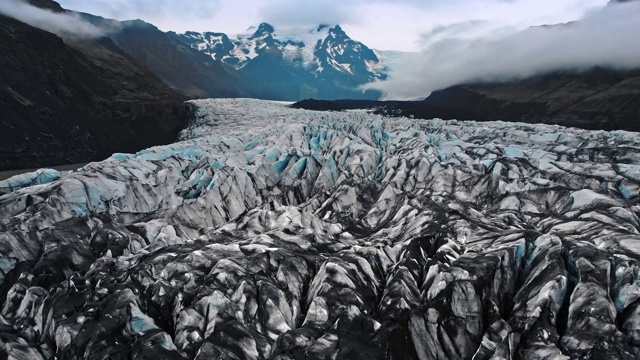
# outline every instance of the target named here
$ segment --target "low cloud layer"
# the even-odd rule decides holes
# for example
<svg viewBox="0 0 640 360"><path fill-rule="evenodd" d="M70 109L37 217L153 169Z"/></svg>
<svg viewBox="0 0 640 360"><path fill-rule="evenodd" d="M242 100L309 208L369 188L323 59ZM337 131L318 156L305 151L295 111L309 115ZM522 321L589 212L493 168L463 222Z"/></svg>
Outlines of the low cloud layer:
<svg viewBox="0 0 640 360"><path fill-rule="evenodd" d="M339 0L309 1L299 0L275 0L264 4L259 10L260 17L265 21L272 24L288 26L315 26L321 24L348 24L357 22L357 14L353 4L346 3Z"/></svg>
<svg viewBox="0 0 640 360"><path fill-rule="evenodd" d="M501 28L488 31L485 23L471 22L438 29L423 36L423 51L403 57L387 81L370 84L366 87L382 90L388 99L413 99L426 97L433 91L463 83L489 81L504 81L527 77L555 70L586 69L596 66L602 66L622 69L640 67L640 42L638 38L640 31L640 1L608 6L599 11L591 13L579 21L563 25L535 27L520 31ZM464 36L475 31L479 36Z"/></svg>
<svg viewBox="0 0 640 360"><path fill-rule="evenodd" d="M271 0L263 2L259 9L258 13L263 21L288 27L303 26L315 26L321 24L338 24L342 25L361 24L362 20L363 10L377 5L392 4L396 6L411 6L415 10L422 10L436 8L446 3L446 0L432 0L428 1L420 0L353 0L349 1L337 0ZM502 1L500 0L474 0L478 1Z"/></svg>
<svg viewBox="0 0 640 360"><path fill-rule="evenodd" d="M14 0L2 0L0 3L0 14L16 19L32 26L38 28L63 36L86 37L98 37L102 35L102 31L93 25L82 19L77 14L64 12L58 13L32 6L22 1Z"/></svg>

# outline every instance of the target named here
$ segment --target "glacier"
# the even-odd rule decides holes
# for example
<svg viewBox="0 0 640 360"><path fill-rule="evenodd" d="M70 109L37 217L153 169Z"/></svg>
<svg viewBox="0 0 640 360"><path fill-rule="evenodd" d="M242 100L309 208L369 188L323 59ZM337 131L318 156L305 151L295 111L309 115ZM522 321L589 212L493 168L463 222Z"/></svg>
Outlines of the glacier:
<svg viewBox="0 0 640 360"><path fill-rule="evenodd" d="M191 100L196 116L174 144L146 149L135 154L118 154L67 174L44 170L0 182L0 355L9 359L457 359L640 359L640 133L589 131L550 125L387 118L364 111L318 112L290 108L284 103L248 99Z"/></svg>

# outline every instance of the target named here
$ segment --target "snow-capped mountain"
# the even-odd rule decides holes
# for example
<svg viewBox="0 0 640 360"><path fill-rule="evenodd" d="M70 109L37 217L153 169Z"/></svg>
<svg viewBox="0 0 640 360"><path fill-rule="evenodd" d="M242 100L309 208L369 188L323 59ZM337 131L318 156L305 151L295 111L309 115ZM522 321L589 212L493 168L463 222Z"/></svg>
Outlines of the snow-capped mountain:
<svg viewBox="0 0 640 360"><path fill-rule="evenodd" d="M381 53L371 49L364 44L349 37L339 25L333 27L323 25L310 29L276 30L271 24L263 23L256 27L252 27L245 33L231 37L223 33L211 32L188 32L178 35L181 40L190 46L208 55L213 59L224 63L260 82L266 73L279 73L287 79L289 88L296 87L315 90L308 91L308 96L321 97L324 92L329 96L333 93L337 94L347 89L351 92L350 97L362 97L362 91L356 90L359 86L372 81L384 79L390 67L381 60ZM371 92L367 98L378 97ZM338 89L326 88L337 84ZM293 96L299 98L304 96Z"/></svg>
<svg viewBox="0 0 640 360"><path fill-rule="evenodd" d="M201 33L189 32L180 35L184 42L196 49L209 55L215 60L219 60L239 70L257 57L267 54L279 56L284 60L294 65L304 67L319 75L328 69L352 76L364 76L370 79L379 79L385 77L386 66L380 59L377 53L362 43L350 38L339 25L332 27L325 25L321 25L315 28L302 30L298 29L278 31L270 24L263 23L256 27L251 27L246 33L237 35L233 39L224 33L208 32Z"/></svg>
<svg viewBox="0 0 640 360"><path fill-rule="evenodd" d="M210 56L215 60L220 60L224 55L229 53L235 49L235 45L226 34L222 33L212 32L199 33L193 32L187 32L184 34L179 34L181 40L182 40L193 48L198 50Z"/></svg>

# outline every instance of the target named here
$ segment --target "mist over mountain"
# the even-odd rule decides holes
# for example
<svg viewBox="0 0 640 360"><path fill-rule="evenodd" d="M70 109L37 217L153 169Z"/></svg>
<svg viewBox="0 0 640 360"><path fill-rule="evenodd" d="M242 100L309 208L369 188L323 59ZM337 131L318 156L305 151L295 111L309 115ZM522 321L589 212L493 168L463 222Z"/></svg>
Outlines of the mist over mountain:
<svg viewBox="0 0 640 360"><path fill-rule="evenodd" d="M640 44L635 36L640 32L640 1L613 2L602 9L589 14L579 21L561 25L534 27L521 31L504 30L475 38L446 37L428 43L428 47L419 53L405 55L385 80L368 84L367 88L382 90L388 99L414 99L427 97L433 91L464 83L493 82L505 82L562 70L584 71L596 66L627 70L640 67Z"/></svg>
<svg viewBox="0 0 640 360"><path fill-rule="evenodd" d="M80 15L75 13L66 11L57 3L53 1L35 1L13 0L5 0L0 3L0 14L16 19L30 25L56 34L61 36L85 38L95 38L103 36L103 31L97 27L83 20Z"/></svg>

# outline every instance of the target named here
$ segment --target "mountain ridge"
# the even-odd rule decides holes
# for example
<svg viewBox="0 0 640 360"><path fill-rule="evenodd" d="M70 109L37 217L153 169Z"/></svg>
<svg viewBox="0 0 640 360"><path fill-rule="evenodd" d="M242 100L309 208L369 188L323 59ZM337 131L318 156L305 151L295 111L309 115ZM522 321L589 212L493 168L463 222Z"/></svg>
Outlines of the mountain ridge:
<svg viewBox="0 0 640 360"><path fill-rule="evenodd" d="M500 83L481 83L457 85L433 92L430 96L420 101L369 101L347 100L328 101L306 100L293 104L293 108L298 108L323 111L337 111L355 109L368 109L387 116L399 116L424 119L439 118L449 120L501 121L531 123L553 124L590 130L613 130L640 131L640 86L640 69L625 71L620 71L599 67L580 72L572 71L560 71L516 81Z"/></svg>
<svg viewBox="0 0 640 360"><path fill-rule="evenodd" d="M106 36L113 40L116 45L139 63L146 67L173 89L190 98L217 97L240 97L250 95L241 89L244 82L220 64L186 46L175 38L172 33L167 33L160 30L153 24L140 20L117 21L86 13L79 13L82 18L104 31Z"/></svg>
<svg viewBox="0 0 640 360"><path fill-rule="evenodd" d="M350 38L339 25L332 26L323 24L307 29L278 29L271 25L263 22L256 27L251 27L244 33L233 36L218 32L197 32L189 31L182 34L173 33L189 46L235 69L243 76L260 85L255 90L259 97L283 100L299 100L310 96L325 99L335 99L343 97L362 99L378 99L382 93L375 91L364 91L359 88L366 83L386 78L389 67L383 63L377 53L362 43ZM266 73L277 73L280 77L276 79Z"/></svg>

